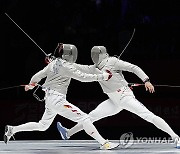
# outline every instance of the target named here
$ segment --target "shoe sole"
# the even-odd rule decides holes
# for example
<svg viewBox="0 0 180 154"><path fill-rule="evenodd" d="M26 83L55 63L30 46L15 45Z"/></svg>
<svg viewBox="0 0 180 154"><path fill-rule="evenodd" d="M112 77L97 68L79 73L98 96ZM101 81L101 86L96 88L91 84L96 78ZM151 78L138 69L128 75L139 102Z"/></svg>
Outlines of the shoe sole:
<svg viewBox="0 0 180 154"><path fill-rule="evenodd" d="M118 147L119 147L120 144L117 145L117 146L107 149L103 148L99 148L102 150L112 150Z"/></svg>
<svg viewBox="0 0 180 154"><path fill-rule="evenodd" d="M112 148L113 149L117 148L117 146L118 148L120 144L118 144L118 145Z"/></svg>

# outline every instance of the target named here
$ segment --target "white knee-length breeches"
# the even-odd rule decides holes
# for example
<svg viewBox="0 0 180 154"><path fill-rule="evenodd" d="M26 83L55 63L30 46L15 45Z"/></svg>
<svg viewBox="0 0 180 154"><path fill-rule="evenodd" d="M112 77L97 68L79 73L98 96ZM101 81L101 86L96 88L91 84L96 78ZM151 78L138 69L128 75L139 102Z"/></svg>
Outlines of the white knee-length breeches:
<svg viewBox="0 0 180 154"><path fill-rule="evenodd" d="M89 115L92 121L93 122L106 117L114 115L118 113L124 109L131 112L152 123L152 121L155 116L152 112L148 110L145 106L136 99L132 91L129 87L124 87L112 93L108 93L109 99L106 100L97 106L97 108L89 113Z"/></svg>
<svg viewBox="0 0 180 154"><path fill-rule="evenodd" d="M74 105L70 103L66 100L66 95L64 95L53 90L49 90L46 94L45 105L45 111L40 121L39 120L39 125L40 123L45 131L50 126L54 119L57 114L58 114L66 118L75 122L81 122L86 119L90 117L89 116Z"/></svg>

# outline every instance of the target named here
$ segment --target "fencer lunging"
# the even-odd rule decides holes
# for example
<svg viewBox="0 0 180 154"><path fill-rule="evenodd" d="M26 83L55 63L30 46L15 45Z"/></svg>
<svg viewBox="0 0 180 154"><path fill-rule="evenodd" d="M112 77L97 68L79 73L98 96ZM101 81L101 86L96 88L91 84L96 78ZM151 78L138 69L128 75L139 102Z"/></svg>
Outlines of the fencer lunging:
<svg viewBox="0 0 180 154"><path fill-rule="evenodd" d="M179 143L179 137L163 119L150 111L139 101L135 97L131 89L129 88L128 83L125 79L122 72L125 71L131 72L138 76L145 84L145 89L151 93L155 92L154 91L154 87L151 83L149 78L144 72L141 68L136 65L126 62L115 57L110 57L107 52L105 46L94 46L91 50L91 58L95 65L83 65L75 64L76 68L77 68L83 72L97 74L101 71L106 70L110 70L112 73L112 78L106 82L104 81L98 81L102 88L104 93L108 95L109 99L106 100L101 103L92 111L89 113L92 123L106 117L114 115L118 113L124 109L133 113L137 115L147 121L155 125L156 127L169 134L176 143ZM74 134L82 130L82 125L80 124L75 125L72 129L68 129L62 126L60 122L56 123L59 131L63 130L67 132L63 134L65 134L67 139L71 137Z"/></svg>
<svg viewBox="0 0 180 154"><path fill-rule="evenodd" d="M103 80L104 81L108 80L111 76L111 74L106 72L99 74L89 74L83 73L74 67L75 62L77 58L77 49L74 45L66 44L61 44L58 51L57 56L54 60L49 63L45 68L35 74L31 79L29 85L25 86L25 91L27 91L34 88L34 84L35 85L42 80L40 79L46 78L45 82L42 86L45 92L45 110L43 116L39 122L29 122L21 125L15 126L6 125L5 129L4 142L7 143L13 135L18 132L27 131L43 131L47 130L50 126L54 119L57 114L75 122L79 123L88 135L89 135L96 140L101 144L101 149L111 149L117 147L119 143L113 143L106 140L101 136L91 121L89 115L83 112L77 107L70 103L66 100L66 96L69 84L70 84L71 78L84 82L88 82L99 81Z"/></svg>

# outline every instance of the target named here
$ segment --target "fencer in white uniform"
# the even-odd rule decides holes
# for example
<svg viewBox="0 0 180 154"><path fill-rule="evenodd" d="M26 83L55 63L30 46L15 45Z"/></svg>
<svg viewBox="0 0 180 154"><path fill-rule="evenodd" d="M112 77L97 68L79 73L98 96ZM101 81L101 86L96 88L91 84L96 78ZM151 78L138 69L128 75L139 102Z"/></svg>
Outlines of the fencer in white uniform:
<svg viewBox="0 0 180 154"><path fill-rule="evenodd" d="M42 86L45 91L45 110L43 116L39 122L30 122L20 125L16 126L12 126L8 125L5 127L4 142L7 143L13 135L18 132L27 131L43 131L47 130L50 126L54 119L57 114L62 116L77 123L81 124L86 133L99 142L101 146L101 149L111 149L117 147L119 143L113 143L106 140L99 134L97 130L92 123L90 119L90 116L82 111L77 107L66 100L66 96L69 84L70 84L71 78L78 80L82 82L104 81L108 80L112 75L106 72L98 74L91 74L83 73L74 67L75 62L77 58L77 49L74 45L68 44L61 44L58 51L58 56L61 56L56 58L51 62L43 69L38 72L34 75L32 77L29 83L29 85L25 86L25 91L28 91L29 89L33 89L35 85L41 81L41 79L46 78L45 82Z"/></svg>
<svg viewBox="0 0 180 154"><path fill-rule="evenodd" d="M127 71L135 74L144 82L146 90L153 94L154 90L154 86L151 83L148 76L144 72L141 68L136 65L126 62L115 57L110 57L107 52L105 46L94 46L91 50L91 58L95 65L83 65L75 64L76 68L86 73L98 74L102 71L106 70L110 70L112 74L112 78L107 81L98 81L102 88L104 93L108 95L109 99L106 100L99 104L94 110L89 113L92 122L98 121L103 118L117 114L124 109L133 113L137 115L147 121L155 125L156 127L169 134L178 146L179 144L179 137L162 118L156 115L150 111L139 101L135 97L132 90L130 88L122 73L123 71ZM79 131L83 128L81 124L78 124L73 127L74 128L68 129L62 126L60 122L58 122L57 125L59 132L63 129L66 131L66 139L70 138L71 136Z"/></svg>

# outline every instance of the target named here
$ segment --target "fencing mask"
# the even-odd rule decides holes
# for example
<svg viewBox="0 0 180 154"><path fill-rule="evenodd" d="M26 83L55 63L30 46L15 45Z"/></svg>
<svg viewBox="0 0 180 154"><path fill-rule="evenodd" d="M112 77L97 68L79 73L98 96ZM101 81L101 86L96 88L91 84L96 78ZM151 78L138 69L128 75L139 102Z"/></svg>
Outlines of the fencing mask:
<svg viewBox="0 0 180 154"><path fill-rule="evenodd" d="M106 58L107 56L108 58L108 54L106 48L103 46L94 46L91 50L91 57L93 62L98 65L99 64L103 61L102 60Z"/></svg>
<svg viewBox="0 0 180 154"><path fill-rule="evenodd" d="M75 62L77 59L78 52L76 46L71 44L67 44L59 43L58 46L55 51L54 54L55 57L60 57L65 60L69 62Z"/></svg>

